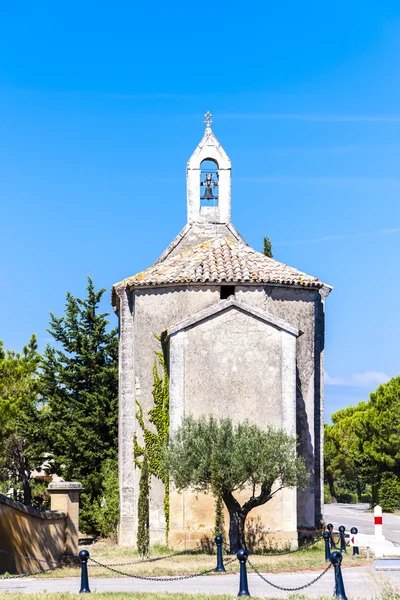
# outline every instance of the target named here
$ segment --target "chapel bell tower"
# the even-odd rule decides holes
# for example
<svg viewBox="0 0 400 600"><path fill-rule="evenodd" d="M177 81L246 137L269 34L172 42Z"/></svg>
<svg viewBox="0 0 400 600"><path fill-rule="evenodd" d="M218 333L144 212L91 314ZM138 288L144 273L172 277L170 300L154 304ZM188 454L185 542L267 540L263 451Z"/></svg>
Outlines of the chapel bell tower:
<svg viewBox="0 0 400 600"><path fill-rule="evenodd" d="M205 223L228 224L231 220L231 161L215 136L211 128L211 113L207 112L204 121L206 128L203 138L187 163L187 214L188 224Z"/></svg>

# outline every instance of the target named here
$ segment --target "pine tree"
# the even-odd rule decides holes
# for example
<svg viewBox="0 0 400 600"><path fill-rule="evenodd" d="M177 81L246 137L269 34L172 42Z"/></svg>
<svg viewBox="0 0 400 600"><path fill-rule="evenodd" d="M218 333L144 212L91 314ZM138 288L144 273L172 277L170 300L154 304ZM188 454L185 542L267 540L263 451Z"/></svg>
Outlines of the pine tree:
<svg viewBox="0 0 400 600"><path fill-rule="evenodd" d="M22 354L11 350L4 351L0 340L0 479L5 490L12 488L14 497L28 505L32 505L31 480L31 470L41 464L41 456L34 442L38 428L39 411L38 406L38 379L37 374L40 356L37 350L37 343L36 336L32 335L28 345L23 348Z"/></svg>
<svg viewBox="0 0 400 600"><path fill-rule="evenodd" d="M117 454L118 384L117 355L118 351L117 330L108 331L107 313L99 314L98 309L104 290L95 291L92 280L88 277L87 296L83 301L67 293L65 315L59 318L51 313L49 333L53 336L56 346L46 346L42 363L41 391L42 399L47 409L43 432L45 439L44 443L54 460L53 468L67 480L81 481L85 490L81 497L80 527L84 531L96 531L96 523L92 509L102 493L102 464L107 459L116 459Z"/></svg>
<svg viewBox="0 0 400 600"><path fill-rule="evenodd" d="M272 244L270 239L267 235L265 238L264 236L264 243L263 254L268 257L273 259Z"/></svg>
<svg viewBox="0 0 400 600"><path fill-rule="evenodd" d="M141 466L141 474L139 486L138 511L138 520L137 543L138 551L142 557L148 556L150 543L149 532L150 523L149 520L149 506L150 484L150 477L149 466L147 457L147 453L145 450Z"/></svg>

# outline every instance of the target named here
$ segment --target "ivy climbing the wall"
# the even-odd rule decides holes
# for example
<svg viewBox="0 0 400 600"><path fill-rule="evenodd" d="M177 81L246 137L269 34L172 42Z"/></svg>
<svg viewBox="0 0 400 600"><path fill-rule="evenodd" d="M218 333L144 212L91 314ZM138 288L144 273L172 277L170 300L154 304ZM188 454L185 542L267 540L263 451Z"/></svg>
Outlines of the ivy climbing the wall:
<svg viewBox="0 0 400 600"><path fill-rule="evenodd" d="M139 487L138 510L137 550L143 558L148 557L149 553L150 540L149 535L149 502L150 480L150 475L147 456L147 452L145 450L141 466L141 474Z"/></svg>
<svg viewBox="0 0 400 600"><path fill-rule="evenodd" d="M169 525L169 476L167 468L163 460L164 450L169 441L169 382L167 366L163 353L159 351L155 351L155 358L153 368L153 386L152 391L154 406L148 411L148 421L155 427L151 429L146 426L143 414L143 408L139 401L136 401L137 407L136 417L143 433L144 446L140 446L136 435L134 437L134 450L135 462L138 467L143 468L143 461L137 460L146 454L150 473L161 480L164 485L164 511L166 527L166 543L168 543ZM162 371L162 375L159 374L159 367ZM150 494L150 485L147 493Z"/></svg>

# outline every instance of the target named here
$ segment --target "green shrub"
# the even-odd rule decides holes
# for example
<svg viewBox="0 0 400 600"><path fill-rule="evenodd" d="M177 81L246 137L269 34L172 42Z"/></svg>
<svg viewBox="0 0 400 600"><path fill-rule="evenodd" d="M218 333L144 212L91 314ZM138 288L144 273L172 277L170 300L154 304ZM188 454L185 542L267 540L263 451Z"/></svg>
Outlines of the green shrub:
<svg viewBox="0 0 400 600"><path fill-rule="evenodd" d="M41 510L50 510L51 503L50 502L50 496L48 492L47 493L48 482L40 480L39 478L34 478L31 482L32 502L32 506Z"/></svg>
<svg viewBox="0 0 400 600"><path fill-rule="evenodd" d="M324 486L324 502L327 504L333 503L334 501L331 494L328 483L327 485L326 483Z"/></svg>
<svg viewBox="0 0 400 600"><path fill-rule="evenodd" d="M372 500L372 487L370 484L366 484L363 492L361 498L361 502L367 503L371 504Z"/></svg>
<svg viewBox="0 0 400 600"><path fill-rule="evenodd" d="M344 488L337 487L336 490L336 498L337 502L342 503L357 503L358 501L357 495L356 492L343 487Z"/></svg>
<svg viewBox="0 0 400 600"><path fill-rule="evenodd" d="M400 480L398 476L391 472L387 472L382 475L378 494L379 502L384 512L393 512L399 509L400 497Z"/></svg>
<svg viewBox="0 0 400 600"><path fill-rule="evenodd" d="M106 459L101 468L101 481L102 493L99 501L95 502L93 506L93 519L96 525L96 528L102 536L116 539L119 520L119 495L118 472L118 465L117 460L111 459Z"/></svg>

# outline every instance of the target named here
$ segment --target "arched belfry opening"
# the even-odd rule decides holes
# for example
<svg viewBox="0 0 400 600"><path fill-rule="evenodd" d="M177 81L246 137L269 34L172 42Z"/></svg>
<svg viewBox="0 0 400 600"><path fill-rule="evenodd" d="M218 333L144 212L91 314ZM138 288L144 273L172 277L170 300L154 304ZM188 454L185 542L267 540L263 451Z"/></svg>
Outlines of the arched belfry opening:
<svg viewBox="0 0 400 600"><path fill-rule="evenodd" d="M219 179L218 164L216 160L212 159L206 159L201 162L200 167L200 206L218 206L219 190Z"/></svg>
<svg viewBox="0 0 400 600"><path fill-rule="evenodd" d="M231 220L231 161L222 147L211 128L211 113L206 113L204 122L206 126L203 137L187 164L187 194L188 224L204 224L208 223L221 224L228 224Z"/></svg>

